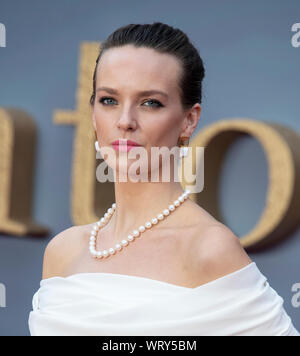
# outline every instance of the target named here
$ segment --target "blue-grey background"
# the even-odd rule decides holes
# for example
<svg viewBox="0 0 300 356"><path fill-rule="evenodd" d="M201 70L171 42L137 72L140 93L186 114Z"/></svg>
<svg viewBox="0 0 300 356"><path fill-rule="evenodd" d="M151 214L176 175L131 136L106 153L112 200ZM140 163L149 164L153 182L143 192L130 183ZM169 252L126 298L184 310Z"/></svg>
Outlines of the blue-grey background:
<svg viewBox="0 0 300 356"><path fill-rule="evenodd" d="M75 95L77 88L79 45L81 41L102 41L117 28L129 23L149 23L160 21L179 28L186 32L198 49L204 61L206 72L200 129L223 118L244 117L260 120L267 120L286 125L299 132L300 126L300 49L291 46L292 25L300 21L300 0L254 0L242 1L238 0L182 1L171 0L149 1L58 0L34 1L0 0L0 22L5 24L7 33L7 48L0 48L0 107L19 107L34 116L38 131L38 139L33 206L34 220L51 228L51 234L46 238L0 236L0 281L7 286L7 308L0 308L0 335L29 335L28 320L33 295L39 286L44 248L51 238L73 224L70 218L70 181L74 128L70 126L53 125L53 113L55 109L75 109ZM255 224L263 210L268 180L267 162L261 147L252 139L247 137L236 141L228 154L222 176L222 187L220 201L226 224L240 236L248 232ZM300 331L300 310L291 306L291 286L300 280L299 270L300 234L299 230L280 245L265 252L248 254L257 264L263 274L267 276L271 285L285 300L284 306L296 326Z"/></svg>

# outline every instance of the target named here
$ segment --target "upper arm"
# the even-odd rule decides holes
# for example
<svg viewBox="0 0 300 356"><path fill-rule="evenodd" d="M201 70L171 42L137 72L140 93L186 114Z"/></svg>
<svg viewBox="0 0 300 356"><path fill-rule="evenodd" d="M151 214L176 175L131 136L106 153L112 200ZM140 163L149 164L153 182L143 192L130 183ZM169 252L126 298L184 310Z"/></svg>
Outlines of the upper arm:
<svg viewBox="0 0 300 356"><path fill-rule="evenodd" d="M43 263L42 279L51 278L49 277L61 275L63 271L65 266L67 263L69 258L68 253L68 245L70 248L70 240L73 235L74 237L74 231L75 227L73 226L61 232L51 239L47 245L44 252Z"/></svg>
<svg viewBox="0 0 300 356"><path fill-rule="evenodd" d="M218 278L231 273L244 267L252 262L240 242L239 238L228 228L225 225L221 224L209 227L203 236L199 239L196 245L194 257L196 271L201 272L209 280L217 279Z"/></svg>

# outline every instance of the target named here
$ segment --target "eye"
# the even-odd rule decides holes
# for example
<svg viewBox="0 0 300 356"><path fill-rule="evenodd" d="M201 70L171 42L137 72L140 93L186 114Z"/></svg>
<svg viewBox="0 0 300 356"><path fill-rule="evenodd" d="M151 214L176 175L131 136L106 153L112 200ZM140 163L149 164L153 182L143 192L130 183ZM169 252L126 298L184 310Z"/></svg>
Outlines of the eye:
<svg viewBox="0 0 300 356"><path fill-rule="evenodd" d="M100 103L106 106L109 105L111 104L106 104L106 100L109 101L110 100L111 101L115 101L113 98L109 97L102 97L101 99L100 97L99 103Z"/></svg>
<svg viewBox="0 0 300 356"><path fill-rule="evenodd" d="M155 105L151 105L149 106L155 108L162 107L164 106L158 101L154 99L150 99L148 100L144 103L149 103L149 102L154 104ZM150 105L145 105L148 106Z"/></svg>
<svg viewBox="0 0 300 356"><path fill-rule="evenodd" d="M111 97L101 97L98 102L105 106L109 106L114 105L113 102L117 102ZM145 106L149 106L153 108L163 107L163 106L158 100L152 99L150 99L143 103L149 103L152 105L147 105Z"/></svg>

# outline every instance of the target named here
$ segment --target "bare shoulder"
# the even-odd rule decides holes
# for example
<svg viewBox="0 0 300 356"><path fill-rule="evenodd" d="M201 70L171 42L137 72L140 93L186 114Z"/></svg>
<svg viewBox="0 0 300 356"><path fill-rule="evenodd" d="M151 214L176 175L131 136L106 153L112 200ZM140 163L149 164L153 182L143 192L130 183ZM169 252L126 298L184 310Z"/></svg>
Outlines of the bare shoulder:
<svg viewBox="0 0 300 356"><path fill-rule="evenodd" d="M193 233L191 253L191 264L193 272L200 276L205 276L205 280L202 282L208 282L241 269L251 263L252 261L241 244L239 238L225 225L220 222L208 225L204 228L199 225L198 230L194 229Z"/></svg>
<svg viewBox="0 0 300 356"><path fill-rule="evenodd" d="M72 260L78 255L80 248L87 239L91 228L93 224L86 225L78 225L72 226L66 229L59 233L49 241L44 251L43 266L42 279L50 278L50 277L62 275L65 267L69 265Z"/></svg>

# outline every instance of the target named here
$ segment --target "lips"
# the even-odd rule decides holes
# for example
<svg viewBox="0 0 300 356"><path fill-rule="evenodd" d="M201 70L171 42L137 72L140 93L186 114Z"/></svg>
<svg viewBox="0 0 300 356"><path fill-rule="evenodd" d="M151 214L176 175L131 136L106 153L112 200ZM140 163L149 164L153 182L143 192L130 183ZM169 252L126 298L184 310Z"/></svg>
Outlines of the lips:
<svg viewBox="0 0 300 356"><path fill-rule="evenodd" d="M113 142L112 141L112 145L114 149L123 152L127 152L133 148L136 147L140 147L141 145L134 141L130 140L117 140Z"/></svg>
<svg viewBox="0 0 300 356"><path fill-rule="evenodd" d="M134 141L128 140L117 140L113 142L112 141L112 145L121 145L136 146L141 146L141 145Z"/></svg>

